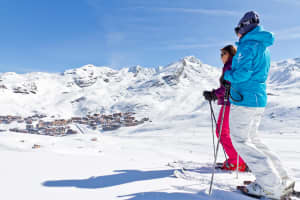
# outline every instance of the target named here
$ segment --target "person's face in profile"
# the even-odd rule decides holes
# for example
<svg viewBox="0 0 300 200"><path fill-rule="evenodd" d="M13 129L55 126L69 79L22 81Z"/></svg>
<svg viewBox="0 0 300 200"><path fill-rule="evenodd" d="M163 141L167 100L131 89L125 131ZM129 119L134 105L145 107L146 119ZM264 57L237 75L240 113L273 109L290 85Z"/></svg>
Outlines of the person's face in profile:
<svg viewBox="0 0 300 200"><path fill-rule="evenodd" d="M228 60L229 58L229 53L225 51L221 51L221 59L224 65Z"/></svg>

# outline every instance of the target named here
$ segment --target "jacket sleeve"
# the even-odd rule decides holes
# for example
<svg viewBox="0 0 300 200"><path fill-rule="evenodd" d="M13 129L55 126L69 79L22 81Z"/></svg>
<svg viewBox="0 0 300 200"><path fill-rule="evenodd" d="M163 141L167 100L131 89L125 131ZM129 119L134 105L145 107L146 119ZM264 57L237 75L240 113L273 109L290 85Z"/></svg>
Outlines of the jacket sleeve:
<svg viewBox="0 0 300 200"><path fill-rule="evenodd" d="M254 57L253 50L249 47L246 46L241 49L241 51L234 57L235 61L236 62L233 62L235 66L232 66L232 70L229 70L224 73L224 79L232 83L236 83L243 82L249 80L253 72L252 70L253 68L252 66Z"/></svg>

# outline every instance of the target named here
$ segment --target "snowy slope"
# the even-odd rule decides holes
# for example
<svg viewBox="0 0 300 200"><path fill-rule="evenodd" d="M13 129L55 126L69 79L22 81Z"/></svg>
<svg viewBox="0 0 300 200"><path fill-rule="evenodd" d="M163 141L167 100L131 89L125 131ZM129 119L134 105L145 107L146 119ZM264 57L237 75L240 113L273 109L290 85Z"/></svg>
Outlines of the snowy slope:
<svg viewBox="0 0 300 200"><path fill-rule="evenodd" d="M273 63L271 65L267 91L269 92L268 99L268 105L265 112L265 118L267 121L266 126L272 125L275 129L274 132L287 133L297 133L300 127L299 121L300 117L300 58L295 58Z"/></svg>
<svg viewBox="0 0 300 200"><path fill-rule="evenodd" d="M269 81L270 80L269 84L275 84L278 86L285 87L294 86L298 86L299 88L300 74L300 58L294 58L296 59L291 59L285 60L275 63L272 64Z"/></svg>
<svg viewBox="0 0 300 200"><path fill-rule="evenodd" d="M81 126L84 133L65 137L56 137L0 132L0 156L2 160L0 167L0 175L1 199L16 200L20 199L47 200L59 199L144 200L219 200L223 199L244 200L252 199L235 192L235 186L241 184L243 180L254 180L250 173L239 174L239 179L232 173L216 172L214 191L212 197L206 195L209 185L213 156L209 110L209 106L203 99L202 94L204 90L218 87L219 69L202 63L197 58L189 56L164 67L155 68L145 68L138 66L116 70L106 67L98 67L90 65L68 70L61 74L35 73L24 74L8 73L0 74L0 115L9 114L16 114L24 116L39 113L54 115L58 118L97 112L109 113L120 111L134 111L139 115L144 117L149 116L153 122L133 127L122 128L116 131L101 133ZM262 137L267 144L278 153L297 181L296 188L300 190L300 153L298 149L300 136L299 81L299 59L290 59L272 64L268 86L269 100L260 130ZM174 170L183 166L194 170L194 179L188 180L173 177ZM40 149L32 149L34 144L42 145ZM224 161L224 156L220 153L219 162ZM219 107L214 105L217 114Z"/></svg>

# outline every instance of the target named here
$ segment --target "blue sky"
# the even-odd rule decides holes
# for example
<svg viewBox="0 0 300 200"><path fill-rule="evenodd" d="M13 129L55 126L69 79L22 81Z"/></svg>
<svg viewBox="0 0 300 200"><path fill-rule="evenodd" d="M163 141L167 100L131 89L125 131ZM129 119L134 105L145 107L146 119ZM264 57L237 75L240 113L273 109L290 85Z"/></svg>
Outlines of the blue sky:
<svg viewBox="0 0 300 200"><path fill-rule="evenodd" d="M216 0L99 0L0 0L0 72L14 71L20 73L35 71L58 72L88 64L111 66L116 69L137 64L147 67L155 67L161 65L166 65L188 55L196 56L205 63L221 67L219 49L226 44L237 41L233 30L240 18L246 11L255 10L260 14L262 24L264 28L275 33L276 39L275 45L271 48L272 60L275 61L288 58L300 57L300 0L253 0L249 1L233 0L220 1Z"/></svg>

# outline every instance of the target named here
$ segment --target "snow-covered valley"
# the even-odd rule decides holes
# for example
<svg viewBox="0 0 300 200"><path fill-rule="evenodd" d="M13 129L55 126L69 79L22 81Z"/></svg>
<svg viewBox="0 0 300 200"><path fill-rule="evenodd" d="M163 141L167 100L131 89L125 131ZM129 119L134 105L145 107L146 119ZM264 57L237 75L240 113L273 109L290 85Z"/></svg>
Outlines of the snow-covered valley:
<svg viewBox="0 0 300 200"><path fill-rule="evenodd" d="M135 112L138 118L149 117L151 122L132 127L125 127L109 132L93 130L81 124L82 133L65 137L56 137L16 133L5 131L0 133L0 155L2 159L0 170L1 199L13 200L22 199L58 199L149 200L159 200L234 199L253 199L235 192L235 186L246 180L253 179L251 173L240 173L238 179L236 173L216 172L213 196L207 196L213 159L213 152L209 106L202 96L203 90L217 88L221 69L201 63L197 58L190 56L164 67L152 68L145 68L138 66L116 70L106 67L99 67L88 65L59 74L41 73L17 74L12 72L0 74L0 115L10 115L27 116L35 114L45 114L59 119L96 113ZM272 63L268 84L268 103L260 129L262 137L266 143L280 155L285 165L290 168L291 173L296 179L296 189L300 190L300 151L298 147L300 136L300 58ZM181 167L197 169L193 180L178 179L173 175L174 170ZM224 157L220 151L219 161L223 161ZM214 108L217 115L219 108L215 103ZM6 124L0 124L0 129L6 129ZM41 148L32 149L36 143Z"/></svg>

